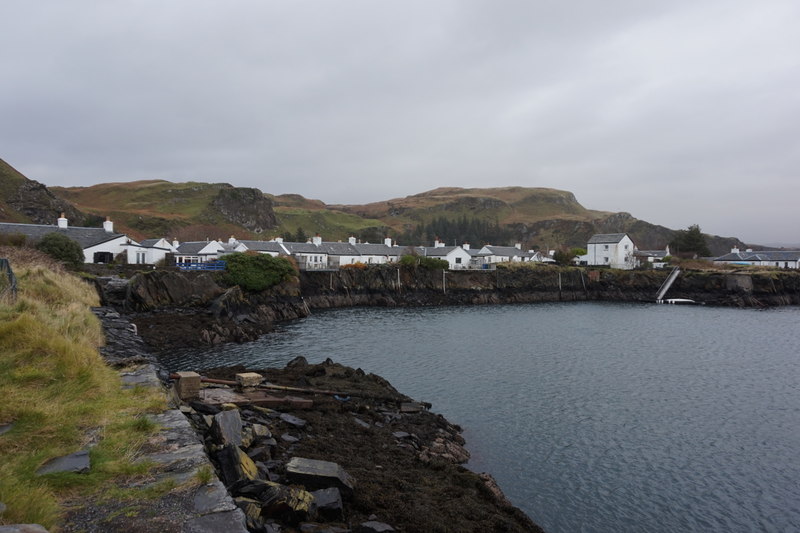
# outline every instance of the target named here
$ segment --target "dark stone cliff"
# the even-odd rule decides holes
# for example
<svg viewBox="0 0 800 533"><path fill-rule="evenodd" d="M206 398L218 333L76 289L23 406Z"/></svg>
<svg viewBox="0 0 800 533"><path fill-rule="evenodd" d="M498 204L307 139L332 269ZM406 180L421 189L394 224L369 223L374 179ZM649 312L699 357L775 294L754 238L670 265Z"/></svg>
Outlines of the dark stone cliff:
<svg viewBox="0 0 800 533"><path fill-rule="evenodd" d="M615 301L651 303L669 271L626 271L547 267L445 272L382 266L363 270L353 269L335 271L301 272L299 278L260 293L247 293L236 287L223 287L212 274L160 270L135 274L128 281L117 278L99 278L98 285L106 303L132 315L142 337L154 348L165 349L178 344L199 346L231 341L240 342L252 340L272 329L275 323L305 317L314 309L360 306L384 306L472 305L566 301ZM681 274L667 294L666 298L687 298L706 305L746 307L765 307L800 304L800 272L718 272L686 271Z"/></svg>

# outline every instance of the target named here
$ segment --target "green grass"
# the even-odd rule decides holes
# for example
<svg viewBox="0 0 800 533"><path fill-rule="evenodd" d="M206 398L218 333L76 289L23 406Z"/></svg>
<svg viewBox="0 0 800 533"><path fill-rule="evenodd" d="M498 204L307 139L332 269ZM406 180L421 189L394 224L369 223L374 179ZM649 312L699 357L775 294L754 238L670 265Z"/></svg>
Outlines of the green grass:
<svg viewBox="0 0 800 533"><path fill-rule="evenodd" d="M8 296L0 300L0 407L0 423L13 423L13 429L0 437L0 500L9 507L0 518L0 523L39 523L48 528L57 526L61 512L60 499L103 489L120 477L141 475L149 466L133 462L139 448L155 428L142 414L163 409L165 396L160 392L140 389L122 390L118 373L103 362L97 350L103 341L102 327L88 307L98 304L96 292L89 285L42 257L12 249L1 249L0 256L9 256L18 280L18 298L12 301ZM47 460L80 450L99 437L91 452L92 468L89 474L53 474L39 477L34 473Z"/></svg>

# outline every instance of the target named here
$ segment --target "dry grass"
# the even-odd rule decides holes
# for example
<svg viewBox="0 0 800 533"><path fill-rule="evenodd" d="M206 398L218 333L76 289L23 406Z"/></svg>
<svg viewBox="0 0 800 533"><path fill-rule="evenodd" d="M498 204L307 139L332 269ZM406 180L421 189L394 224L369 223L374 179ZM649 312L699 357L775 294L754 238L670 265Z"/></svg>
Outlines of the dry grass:
<svg viewBox="0 0 800 533"><path fill-rule="evenodd" d="M140 390L122 391L117 373L104 363L96 349L104 341L101 325L88 307L98 304L96 293L90 286L35 251L22 249L0 249L0 257L9 257L18 280L18 297L14 300L7 296L0 301L0 408L0 423L13 423L13 429L0 437L0 499L9 507L0 519L0 523L39 523L49 528L57 526L61 511L58 501L64 496L96 489L116 476L136 473L142 469L130 461L147 436L138 420L142 413L163 408L163 394ZM46 460L82 449L94 437L100 441L91 451L92 471L89 475L62 474L39 477L34 473Z"/></svg>

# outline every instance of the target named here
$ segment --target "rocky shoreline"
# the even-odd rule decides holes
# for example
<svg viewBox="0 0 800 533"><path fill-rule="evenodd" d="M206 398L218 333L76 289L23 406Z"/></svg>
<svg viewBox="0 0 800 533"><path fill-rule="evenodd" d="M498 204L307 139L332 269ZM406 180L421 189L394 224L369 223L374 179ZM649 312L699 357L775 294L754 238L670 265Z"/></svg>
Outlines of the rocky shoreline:
<svg viewBox="0 0 800 533"><path fill-rule="evenodd" d="M202 384L193 377L171 375L173 409L156 418L168 438L156 438L149 457L158 457L167 473L187 468L180 476L184 483L211 459L216 475L201 486L184 484L149 505L165 514L148 522L145 516L123 519L129 531L259 532L496 531L542 531L523 512L509 504L490 475L473 473L463 466L469 457L458 427L397 391L383 378L328 361L311 365L300 357L281 369L220 368L203 371L209 383ZM155 356L137 334L138 327L114 309L106 307L95 310L106 331L107 345L100 350L109 364L130 370L132 364L143 370L123 372L123 380L128 387L168 376L154 364ZM65 531L105 531L121 525L118 505L110 503L84 504L69 511ZM168 437L177 431L171 426L188 422L196 436Z"/></svg>
<svg viewBox="0 0 800 533"><path fill-rule="evenodd" d="M112 276L99 276L94 280L104 302L127 314L137 326L139 334L155 349L167 349L177 343L184 346L205 346L228 342L251 341L272 330L277 323L304 317L317 309L362 306L398 307L411 306L476 305L565 301L603 301L652 303L668 271L626 271L547 267L498 269L494 271L454 271L448 272L398 268L384 265L362 270L302 271L297 279L260 293L245 293L237 287L224 287L210 274L159 270L135 273L128 279ZM699 304L758 308L800 304L800 272L788 271L743 272L685 271L673 284L667 297L691 299Z"/></svg>

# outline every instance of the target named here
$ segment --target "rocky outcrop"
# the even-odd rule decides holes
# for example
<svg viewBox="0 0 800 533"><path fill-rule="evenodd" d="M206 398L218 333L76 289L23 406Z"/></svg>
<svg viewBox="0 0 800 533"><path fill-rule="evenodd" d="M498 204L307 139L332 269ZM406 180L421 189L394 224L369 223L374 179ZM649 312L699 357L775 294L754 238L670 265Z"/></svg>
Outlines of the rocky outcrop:
<svg viewBox="0 0 800 533"><path fill-rule="evenodd" d="M226 188L221 190L211 203L211 207L224 217L228 221L255 233L261 233L278 225L273 208L273 202L259 190L254 188Z"/></svg>
<svg viewBox="0 0 800 533"><path fill-rule="evenodd" d="M10 206L30 219L34 224L55 224L60 213L64 213L72 225L85 225L88 221L85 215L68 202L55 196L44 184L31 180L27 180L21 184L14 194L7 200Z"/></svg>

